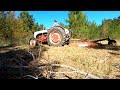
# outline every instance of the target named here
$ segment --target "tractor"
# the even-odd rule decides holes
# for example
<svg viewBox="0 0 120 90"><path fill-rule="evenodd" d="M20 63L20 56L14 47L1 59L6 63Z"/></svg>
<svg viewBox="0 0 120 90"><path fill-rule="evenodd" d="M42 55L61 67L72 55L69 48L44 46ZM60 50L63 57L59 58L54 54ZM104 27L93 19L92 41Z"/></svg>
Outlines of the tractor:
<svg viewBox="0 0 120 90"><path fill-rule="evenodd" d="M50 46L64 46L66 43L68 45L70 42L70 38L71 34L70 36L70 31L67 29L61 26L55 26L48 29L44 30L42 30L34 32L34 38L31 38L29 41L30 46L35 46L41 43L46 43Z"/></svg>

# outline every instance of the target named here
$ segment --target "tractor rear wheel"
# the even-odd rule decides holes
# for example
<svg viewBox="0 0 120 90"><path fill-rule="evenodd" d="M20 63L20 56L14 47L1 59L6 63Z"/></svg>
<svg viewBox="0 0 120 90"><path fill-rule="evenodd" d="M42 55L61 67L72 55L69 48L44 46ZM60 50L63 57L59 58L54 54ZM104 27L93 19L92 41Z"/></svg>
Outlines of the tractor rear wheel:
<svg viewBox="0 0 120 90"><path fill-rule="evenodd" d="M63 46L65 43L65 32L62 28L58 27L53 27L48 31L47 38L48 45L53 46Z"/></svg>

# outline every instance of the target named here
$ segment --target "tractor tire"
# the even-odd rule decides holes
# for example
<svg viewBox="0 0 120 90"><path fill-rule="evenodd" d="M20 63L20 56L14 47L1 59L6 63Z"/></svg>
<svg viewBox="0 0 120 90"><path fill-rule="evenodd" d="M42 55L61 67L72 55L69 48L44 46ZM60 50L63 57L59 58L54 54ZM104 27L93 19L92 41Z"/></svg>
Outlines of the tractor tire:
<svg viewBox="0 0 120 90"><path fill-rule="evenodd" d="M29 41L29 45L35 47L33 46L37 46L37 42L35 38L31 38Z"/></svg>
<svg viewBox="0 0 120 90"><path fill-rule="evenodd" d="M70 43L70 39L66 41L66 44L69 45Z"/></svg>
<svg viewBox="0 0 120 90"><path fill-rule="evenodd" d="M65 42L65 33L64 29L63 29L59 27L52 27L48 32L47 37L47 41L48 45L53 46L64 46Z"/></svg>

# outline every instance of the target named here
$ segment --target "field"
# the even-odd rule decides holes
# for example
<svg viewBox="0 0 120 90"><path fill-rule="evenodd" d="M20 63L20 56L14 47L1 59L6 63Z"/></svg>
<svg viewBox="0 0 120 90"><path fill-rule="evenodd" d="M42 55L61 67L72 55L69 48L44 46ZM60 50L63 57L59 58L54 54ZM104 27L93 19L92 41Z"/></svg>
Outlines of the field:
<svg viewBox="0 0 120 90"><path fill-rule="evenodd" d="M0 47L0 74L0 78L15 79L30 79L30 77L34 78L35 79L44 79L42 78L49 79L82 79L89 78L93 76L95 76L101 79L120 79L120 41L117 41L117 46L109 46L103 45L105 46L95 48L79 47L66 46L60 47L55 47L44 45L35 47L35 48L27 46L28 45L9 47ZM103 44L105 44L108 42L104 41ZM50 66L53 65L54 67ZM89 76L90 74L90 77L86 77Z"/></svg>

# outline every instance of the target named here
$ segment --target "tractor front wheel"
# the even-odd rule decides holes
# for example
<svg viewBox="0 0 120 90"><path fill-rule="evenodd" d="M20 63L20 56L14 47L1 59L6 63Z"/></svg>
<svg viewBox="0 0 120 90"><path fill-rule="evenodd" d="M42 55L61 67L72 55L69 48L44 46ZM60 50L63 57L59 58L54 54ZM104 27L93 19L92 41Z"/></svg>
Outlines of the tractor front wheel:
<svg viewBox="0 0 120 90"><path fill-rule="evenodd" d="M29 45L32 46L36 46L37 44L37 43L36 39L32 38L29 40Z"/></svg>

